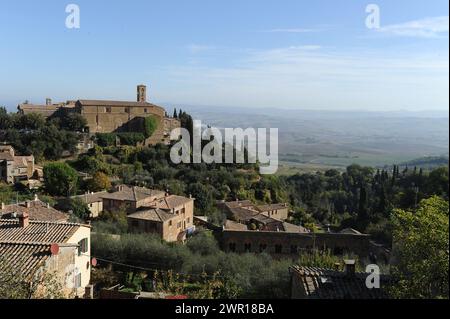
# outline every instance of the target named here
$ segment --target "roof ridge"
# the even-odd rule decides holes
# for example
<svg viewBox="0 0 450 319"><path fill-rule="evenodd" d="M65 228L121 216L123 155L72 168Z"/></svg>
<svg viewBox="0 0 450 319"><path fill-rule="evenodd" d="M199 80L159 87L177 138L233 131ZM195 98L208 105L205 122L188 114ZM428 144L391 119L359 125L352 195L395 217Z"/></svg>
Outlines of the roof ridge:
<svg viewBox="0 0 450 319"><path fill-rule="evenodd" d="M91 226L87 224L75 223L68 222L52 221L31 220L30 220L30 223L37 224L46 224L59 225L74 226L78 226L91 227ZM18 223L18 221L17 220L9 219L0 219L0 222L8 224L14 223Z"/></svg>

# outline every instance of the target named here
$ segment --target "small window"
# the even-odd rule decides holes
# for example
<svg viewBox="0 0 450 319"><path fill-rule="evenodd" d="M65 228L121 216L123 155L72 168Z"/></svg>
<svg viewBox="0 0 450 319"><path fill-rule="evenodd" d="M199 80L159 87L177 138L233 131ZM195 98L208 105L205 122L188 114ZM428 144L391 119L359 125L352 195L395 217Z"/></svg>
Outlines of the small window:
<svg viewBox="0 0 450 319"><path fill-rule="evenodd" d="M89 246L88 243L88 238L85 238L78 242L78 254L79 256L84 253L87 253L88 251Z"/></svg>
<svg viewBox="0 0 450 319"><path fill-rule="evenodd" d="M275 245L275 253L277 254L281 254L282 252L282 245Z"/></svg>
<svg viewBox="0 0 450 319"><path fill-rule="evenodd" d="M79 273L75 275L74 280L74 288L80 288L81 286L81 273Z"/></svg>
<svg viewBox="0 0 450 319"><path fill-rule="evenodd" d="M148 113L148 109L146 108L144 108L144 113Z"/></svg>
<svg viewBox="0 0 450 319"><path fill-rule="evenodd" d="M187 221L187 223L190 223L190 218L188 216Z"/></svg>
<svg viewBox="0 0 450 319"><path fill-rule="evenodd" d="M260 249L259 249L261 253L265 251L267 249L267 245L265 244L260 244L260 248L259 246Z"/></svg>
<svg viewBox="0 0 450 319"><path fill-rule="evenodd" d="M169 226L172 226L173 223L170 219L169 224Z"/></svg>
<svg viewBox="0 0 450 319"><path fill-rule="evenodd" d="M106 107L105 110L106 113L111 113L112 110L111 107Z"/></svg>

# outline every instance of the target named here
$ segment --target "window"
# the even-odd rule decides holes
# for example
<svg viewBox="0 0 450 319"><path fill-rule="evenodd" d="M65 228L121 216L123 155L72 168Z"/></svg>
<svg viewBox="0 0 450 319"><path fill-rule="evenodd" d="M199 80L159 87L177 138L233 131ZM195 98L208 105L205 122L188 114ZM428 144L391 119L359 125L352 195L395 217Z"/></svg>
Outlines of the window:
<svg viewBox="0 0 450 319"><path fill-rule="evenodd" d="M169 227L171 227L173 223L171 219L169 222Z"/></svg>
<svg viewBox="0 0 450 319"><path fill-rule="evenodd" d="M88 238L85 238L78 242L78 253L79 257L82 253L87 253L89 247Z"/></svg>
<svg viewBox="0 0 450 319"><path fill-rule="evenodd" d="M281 254L282 252L282 245L275 245L275 253L277 254Z"/></svg>
<svg viewBox="0 0 450 319"><path fill-rule="evenodd" d="M126 107L125 110L126 113L130 114L131 112L131 108L130 107Z"/></svg>
<svg viewBox="0 0 450 319"><path fill-rule="evenodd" d="M144 113L148 113L148 109L146 108L144 108Z"/></svg>
<svg viewBox="0 0 450 319"><path fill-rule="evenodd" d="M106 113L111 113L111 109L112 111L111 107L106 107L105 110Z"/></svg>
<svg viewBox="0 0 450 319"><path fill-rule="evenodd" d="M187 223L190 223L190 218L188 216L187 221Z"/></svg>
<svg viewBox="0 0 450 319"><path fill-rule="evenodd" d="M251 252L251 243L246 243L244 246L245 253L246 252Z"/></svg>
<svg viewBox="0 0 450 319"><path fill-rule="evenodd" d="M79 273L75 275L74 278L74 288L80 288L81 286L81 273Z"/></svg>
<svg viewBox="0 0 450 319"><path fill-rule="evenodd" d="M229 249L231 252L235 252L236 250L236 244L234 243L229 243Z"/></svg>

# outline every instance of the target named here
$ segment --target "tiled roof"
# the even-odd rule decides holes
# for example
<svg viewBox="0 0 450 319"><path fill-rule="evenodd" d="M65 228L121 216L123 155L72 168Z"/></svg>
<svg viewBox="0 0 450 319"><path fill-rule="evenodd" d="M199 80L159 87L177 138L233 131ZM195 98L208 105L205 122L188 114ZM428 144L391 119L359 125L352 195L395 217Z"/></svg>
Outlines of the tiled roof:
<svg viewBox="0 0 450 319"><path fill-rule="evenodd" d="M232 218L238 221L247 221L256 216L261 214L259 212L251 210L246 208L237 207L232 209L231 208Z"/></svg>
<svg viewBox="0 0 450 319"><path fill-rule="evenodd" d="M194 199L176 195L170 195L164 197L160 199L158 199L151 203L150 206L154 206L158 208L165 209L171 209L179 207L184 205L192 201Z"/></svg>
<svg viewBox="0 0 450 319"><path fill-rule="evenodd" d="M224 224L224 229L227 230L247 230L247 226L243 224L235 222L230 220L226 220Z"/></svg>
<svg viewBox="0 0 450 319"><path fill-rule="evenodd" d="M249 200L244 200L240 201L235 201L225 202L219 203L224 205L228 208L231 209L241 207L252 207L253 205L253 203Z"/></svg>
<svg viewBox="0 0 450 319"><path fill-rule="evenodd" d="M127 201L139 201L151 197L159 198L164 196L165 192L162 191L149 189L141 187L134 186L130 187L123 185L122 184L121 189L122 190L111 193L107 193L101 196L102 198L118 200Z"/></svg>
<svg viewBox="0 0 450 319"><path fill-rule="evenodd" d="M0 278L2 271L7 271L11 273L18 270L22 276L25 277L32 275L46 260L51 255L50 248L51 244L14 242L0 242Z"/></svg>
<svg viewBox="0 0 450 319"><path fill-rule="evenodd" d="M144 107L155 107L160 108L162 107L146 102L122 101L104 100L103 100L79 100L80 105L85 106L119 106Z"/></svg>
<svg viewBox="0 0 450 319"><path fill-rule="evenodd" d="M8 152L0 152L0 160L13 161L14 161L14 156Z"/></svg>
<svg viewBox="0 0 450 319"><path fill-rule="evenodd" d="M91 193L82 195L74 196L71 198L78 198L80 199L87 204L89 204L97 202L101 202L103 197L108 194L110 194L106 191L102 191L102 192Z"/></svg>
<svg viewBox="0 0 450 319"><path fill-rule="evenodd" d="M305 292L307 298L316 299L379 299L386 298L385 292L382 288L376 289L371 289L367 288L365 282L368 274L364 273L347 274L344 270L344 272L334 270L312 267L293 266L291 269L293 275L298 277L301 287ZM380 276L381 284L386 283L389 279L385 276Z"/></svg>
<svg viewBox="0 0 450 319"><path fill-rule="evenodd" d="M53 243L64 243L81 227L88 227L88 226L79 224L71 223L52 222L34 221L30 221L28 227L20 227L18 220L12 220L0 219L0 242L28 242Z"/></svg>
<svg viewBox="0 0 450 319"><path fill-rule="evenodd" d="M10 216L14 213L23 213L28 212L30 220L46 221L63 222L69 220L69 215L59 211L55 209L43 202L39 200L34 200L17 204L6 205L5 208L0 210L0 218L11 218L14 216Z"/></svg>
<svg viewBox="0 0 450 319"><path fill-rule="evenodd" d="M283 222L282 224L285 232L292 233L307 233L311 232L306 228L298 225L290 224L292 223Z"/></svg>
<svg viewBox="0 0 450 319"><path fill-rule="evenodd" d="M280 204L275 204L259 205L255 206L257 210L261 212L265 212L282 209L286 209L289 207L285 204L279 203Z"/></svg>
<svg viewBox="0 0 450 319"><path fill-rule="evenodd" d="M177 216L173 214L168 212L161 209L155 208L157 209L152 209L142 210L129 215L126 217L133 219L137 219L154 221L159 222L164 222L171 219Z"/></svg>
<svg viewBox="0 0 450 319"><path fill-rule="evenodd" d="M28 166L28 162L33 161L34 161L34 157L32 156L14 156L14 166L18 168L27 168Z"/></svg>

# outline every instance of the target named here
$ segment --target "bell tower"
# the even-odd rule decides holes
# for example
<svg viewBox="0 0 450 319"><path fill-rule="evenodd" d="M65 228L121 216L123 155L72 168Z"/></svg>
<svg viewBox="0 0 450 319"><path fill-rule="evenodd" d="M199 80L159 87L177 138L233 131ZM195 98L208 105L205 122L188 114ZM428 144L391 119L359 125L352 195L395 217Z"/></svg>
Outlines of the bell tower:
<svg viewBox="0 0 450 319"><path fill-rule="evenodd" d="M138 85L137 88L137 102L141 102L142 103L146 102L147 99L146 94L147 89L145 85Z"/></svg>

